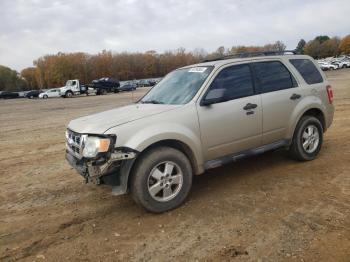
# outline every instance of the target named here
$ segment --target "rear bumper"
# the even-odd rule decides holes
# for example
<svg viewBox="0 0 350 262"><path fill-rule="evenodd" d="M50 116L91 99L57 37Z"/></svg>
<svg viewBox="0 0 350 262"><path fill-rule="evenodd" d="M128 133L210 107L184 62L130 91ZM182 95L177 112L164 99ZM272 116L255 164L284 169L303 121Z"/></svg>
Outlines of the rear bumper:
<svg viewBox="0 0 350 262"><path fill-rule="evenodd" d="M326 122L326 129L328 129L331 125L333 121L335 108L333 104L329 106L327 111Z"/></svg>

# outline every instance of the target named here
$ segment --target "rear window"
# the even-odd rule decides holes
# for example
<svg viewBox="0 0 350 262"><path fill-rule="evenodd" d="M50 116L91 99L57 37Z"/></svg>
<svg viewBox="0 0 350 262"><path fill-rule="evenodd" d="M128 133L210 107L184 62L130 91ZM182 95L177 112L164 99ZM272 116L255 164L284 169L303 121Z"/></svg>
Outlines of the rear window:
<svg viewBox="0 0 350 262"><path fill-rule="evenodd" d="M290 62L297 70L302 76L307 84L314 84L323 82L323 79L319 71L316 67L313 62L308 59L289 59Z"/></svg>

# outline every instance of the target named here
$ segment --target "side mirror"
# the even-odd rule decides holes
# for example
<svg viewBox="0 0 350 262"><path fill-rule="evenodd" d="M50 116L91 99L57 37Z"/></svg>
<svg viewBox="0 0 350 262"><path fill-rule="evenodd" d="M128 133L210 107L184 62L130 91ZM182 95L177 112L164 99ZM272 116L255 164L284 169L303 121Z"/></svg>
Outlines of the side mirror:
<svg viewBox="0 0 350 262"><path fill-rule="evenodd" d="M201 102L200 105L203 106L209 106L209 105L221 102L224 96L225 91L226 90L222 88L220 89L213 89L209 91L205 97Z"/></svg>

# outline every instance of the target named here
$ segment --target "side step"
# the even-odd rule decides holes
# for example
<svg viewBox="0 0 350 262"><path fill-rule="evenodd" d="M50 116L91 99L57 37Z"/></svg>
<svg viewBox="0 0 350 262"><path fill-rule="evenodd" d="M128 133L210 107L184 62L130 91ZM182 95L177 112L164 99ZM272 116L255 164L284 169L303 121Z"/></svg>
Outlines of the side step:
<svg viewBox="0 0 350 262"><path fill-rule="evenodd" d="M217 159L206 161L204 164L204 169L206 170L218 167L229 163L234 162L240 159L255 155L261 154L265 152L280 148L281 147L288 146L289 144L289 140L287 139L283 139L270 144L264 145L260 147L253 149L246 150L241 152L230 155L225 156Z"/></svg>

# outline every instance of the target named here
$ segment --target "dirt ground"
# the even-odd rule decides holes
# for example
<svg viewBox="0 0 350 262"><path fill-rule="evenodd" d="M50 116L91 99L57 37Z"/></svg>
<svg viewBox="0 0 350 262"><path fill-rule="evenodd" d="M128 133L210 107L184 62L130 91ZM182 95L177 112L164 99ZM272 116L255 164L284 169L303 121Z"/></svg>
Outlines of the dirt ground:
<svg viewBox="0 0 350 262"><path fill-rule="evenodd" d="M64 160L64 135L66 124L74 118L128 104L132 101L131 93L63 99L33 100L23 99L0 101L0 261L22 260L27 261L131 261L189 261L333 261L350 261L350 68L331 72L327 74L334 89L336 110L334 122L326 134L322 150L317 160L301 163L290 160L284 152L272 152L212 170L196 178L188 201L178 209L159 215L148 213L136 205L128 195L117 197L111 195L109 187L85 185L82 179ZM146 91L142 89L135 92L135 99Z"/></svg>

